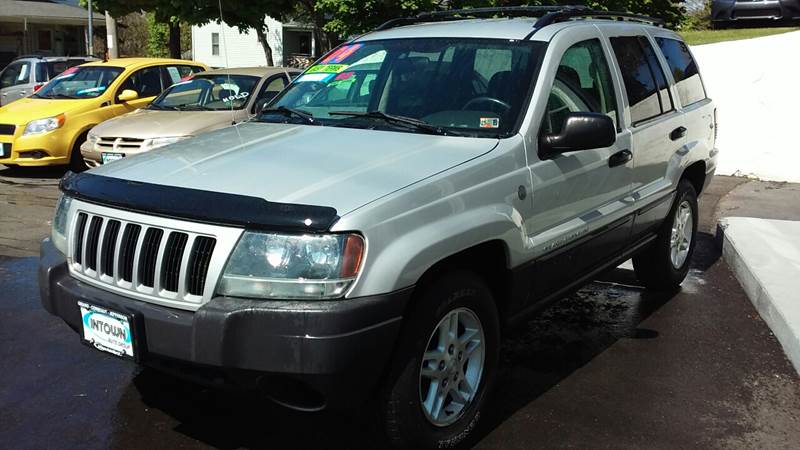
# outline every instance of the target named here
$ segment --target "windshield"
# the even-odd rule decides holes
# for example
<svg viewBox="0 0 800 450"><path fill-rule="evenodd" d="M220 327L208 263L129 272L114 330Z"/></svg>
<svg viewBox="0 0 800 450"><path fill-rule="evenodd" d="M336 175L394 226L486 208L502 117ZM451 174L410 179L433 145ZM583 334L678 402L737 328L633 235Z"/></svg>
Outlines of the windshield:
<svg viewBox="0 0 800 450"><path fill-rule="evenodd" d="M259 77L240 75L221 75L197 75L192 79L175 84L161 95L150 105L149 109L196 110L220 110L241 109L245 107L259 80Z"/></svg>
<svg viewBox="0 0 800 450"><path fill-rule="evenodd" d="M398 129L411 132L425 131L385 118L409 118L443 129L452 129L460 135L504 137L514 132L521 111L526 103L546 44L540 42L461 38L433 38L429 39L396 39L349 44L339 47L295 80L259 117L260 121L303 123L331 126L345 126ZM285 114L287 109L310 115L314 121L303 120L298 114Z"/></svg>
<svg viewBox="0 0 800 450"><path fill-rule="evenodd" d="M52 80L35 94L34 97L39 98L53 99L66 98L94 98L103 94L109 86L123 71L121 67L99 66L90 66L86 67L73 67Z"/></svg>

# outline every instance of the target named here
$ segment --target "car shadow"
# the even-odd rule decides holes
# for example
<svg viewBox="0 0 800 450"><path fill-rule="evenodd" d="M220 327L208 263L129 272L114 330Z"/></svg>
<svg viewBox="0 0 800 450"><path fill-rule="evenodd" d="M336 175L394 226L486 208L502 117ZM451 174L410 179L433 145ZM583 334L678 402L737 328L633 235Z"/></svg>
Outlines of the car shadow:
<svg viewBox="0 0 800 450"><path fill-rule="evenodd" d="M621 339L658 339L659 332L639 326L643 321L670 301L680 292L648 292L639 284L632 269L624 265L607 272L577 292L555 303L532 318L523 326L504 338L495 390L478 428L470 439L470 444L475 444L516 412L546 392ZM158 433L160 446L175 447L182 446L182 442L172 440L189 438L217 448L287 448L366 449L381 448L365 417L368 410L363 409L350 413L329 411L306 413L289 410L272 403L260 395L207 388L180 380L146 367L140 371L118 405L122 426L114 435L113 447L125 447L142 442L137 439L152 433L153 419L141 410L141 403L164 414L167 419L154 421L164 427L165 420L182 438L169 433ZM720 256L713 235L699 232L692 273L705 272Z"/></svg>
<svg viewBox="0 0 800 450"><path fill-rule="evenodd" d="M11 167L0 165L0 177L16 179L61 179L68 171L68 166L63 166L28 167L21 167L17 166Z"/></svg>

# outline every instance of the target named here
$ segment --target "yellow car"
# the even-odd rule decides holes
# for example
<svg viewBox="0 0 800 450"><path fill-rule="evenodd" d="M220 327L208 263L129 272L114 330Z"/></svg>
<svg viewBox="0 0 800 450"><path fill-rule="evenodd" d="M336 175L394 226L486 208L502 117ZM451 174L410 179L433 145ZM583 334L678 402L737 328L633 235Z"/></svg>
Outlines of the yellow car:
<svg viewBox="0 0 800 450"><path fill-rule="evenodd" d="M193 61L147 58L123 58L85 64L68 70L52 80L33 95L0 108L0 164L8 166L40 166L69 164L73 170L82 170L86 168L81 155L80 147L90 129L101 122L146 106L167 87L194 73L207 70L207 66Z"/></svg>

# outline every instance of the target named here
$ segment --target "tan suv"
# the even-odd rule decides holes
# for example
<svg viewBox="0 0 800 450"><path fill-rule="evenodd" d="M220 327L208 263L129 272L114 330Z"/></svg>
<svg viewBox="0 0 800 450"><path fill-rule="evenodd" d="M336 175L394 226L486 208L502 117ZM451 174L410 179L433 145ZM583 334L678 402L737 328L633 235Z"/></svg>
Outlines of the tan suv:
<svg viewBox="0 0 800 450"><path fill-rule="evenodd" d="M93 128L80 149L87 164L92 167L193 137L197 134L221 128L247 120L251 117L282 90L299 71L295 69L255 67L251 68L221 69L200 73L187 80L176 83L166 90L147 107L132 113L102 123Z"/></svg>

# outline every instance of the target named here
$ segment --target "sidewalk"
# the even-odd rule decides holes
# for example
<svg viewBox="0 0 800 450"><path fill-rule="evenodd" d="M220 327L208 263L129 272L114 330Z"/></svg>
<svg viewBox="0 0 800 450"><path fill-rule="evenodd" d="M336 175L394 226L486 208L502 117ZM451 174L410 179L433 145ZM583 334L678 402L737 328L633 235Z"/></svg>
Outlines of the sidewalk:
<svg viewBox="0 0 800 450"><path fill-rule="evenodd" d="M750 181L736 187L718 204L715 214L719 218L718 239L722 245L723 257L731 268L754 306L781 344L788 358L800 374L800 199L800 186L791 184Z"/></svg>

